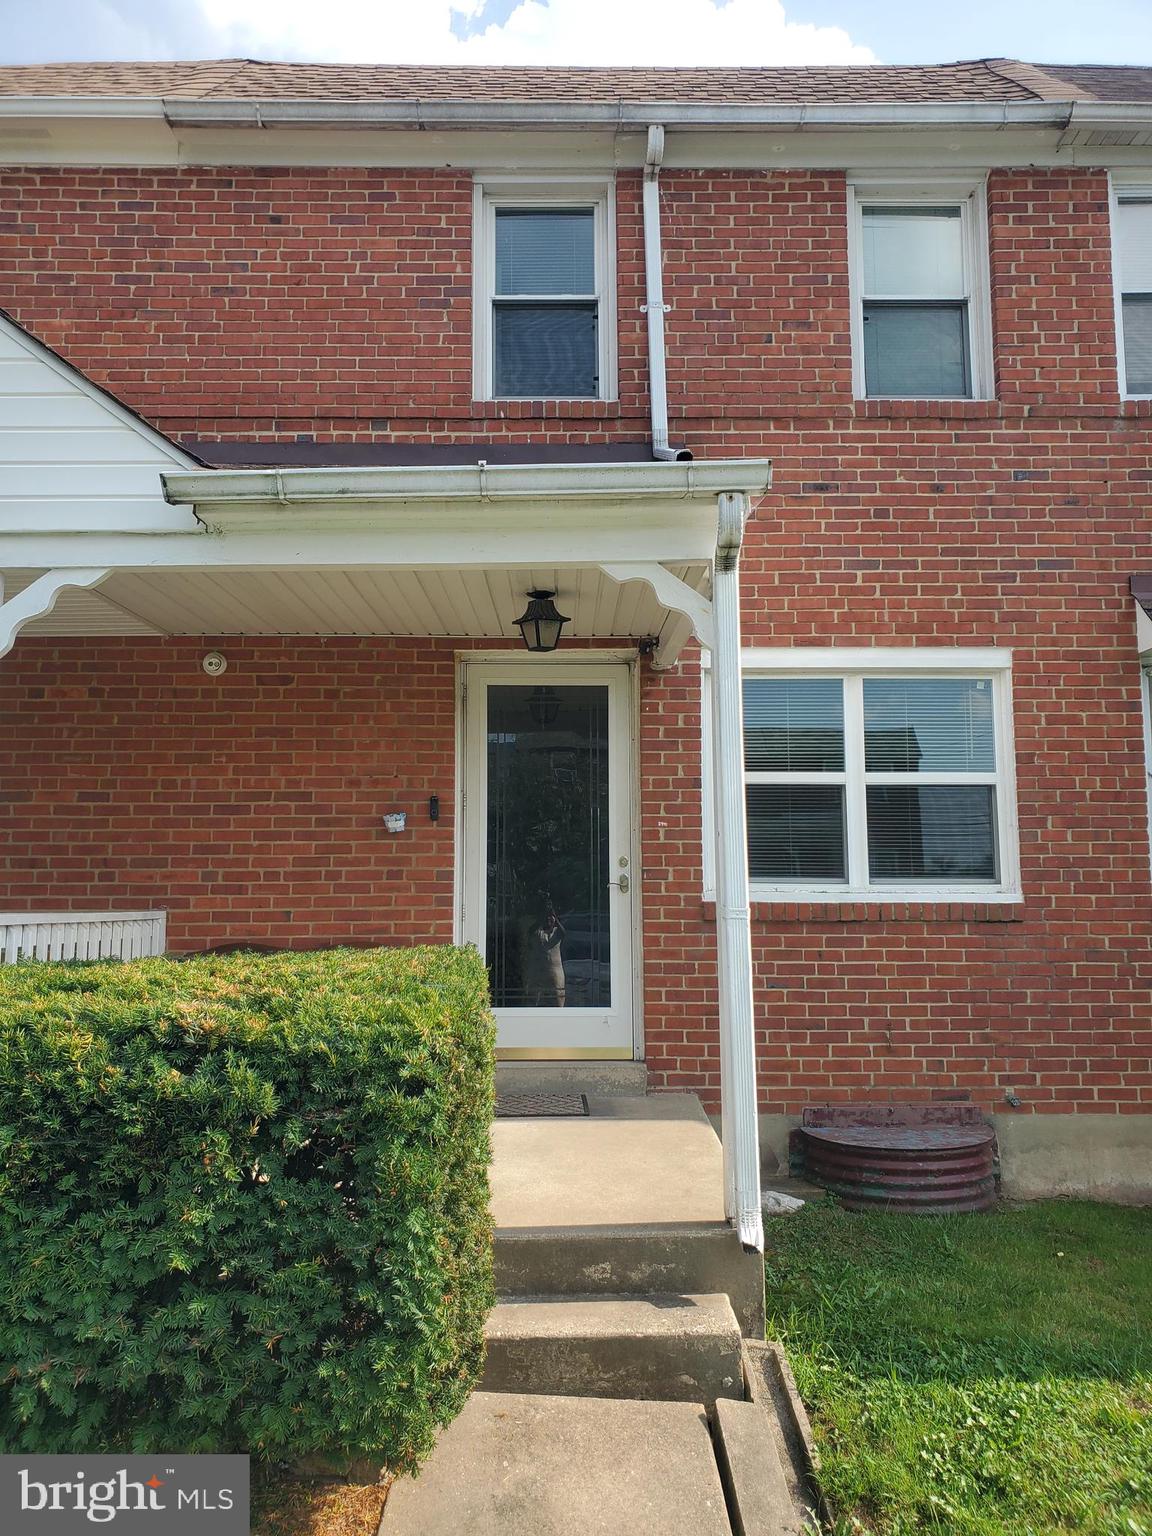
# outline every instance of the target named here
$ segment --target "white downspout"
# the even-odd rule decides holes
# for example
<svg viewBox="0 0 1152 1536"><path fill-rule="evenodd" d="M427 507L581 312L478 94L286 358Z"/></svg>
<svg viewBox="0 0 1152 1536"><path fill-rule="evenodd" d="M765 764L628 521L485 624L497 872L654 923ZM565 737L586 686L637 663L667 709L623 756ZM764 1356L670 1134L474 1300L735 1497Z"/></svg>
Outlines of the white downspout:
<svg viewBox="0 0 1152 1536"><path fill-rule="evenodd" d="M655 460L689 461L693 455L686 449L673 449L669 443L665 337L665 306L663 294L659 186L659 177L664 151L664 128L653 123L648 129L647 147L643 186L643 216L646 292L645 310L647 319L652 455Z"/></svg>
<svg viewBox="0 0 1152 1536"><path fill-rule="evenodd" d="M718 531L713 574L712 714L717 890L717 923L722 1125L726 1212L745 1248L763 1252L751 939L744 787L739 568L739 559L750 502L744 493L724 493L718 496Z"/></svg>

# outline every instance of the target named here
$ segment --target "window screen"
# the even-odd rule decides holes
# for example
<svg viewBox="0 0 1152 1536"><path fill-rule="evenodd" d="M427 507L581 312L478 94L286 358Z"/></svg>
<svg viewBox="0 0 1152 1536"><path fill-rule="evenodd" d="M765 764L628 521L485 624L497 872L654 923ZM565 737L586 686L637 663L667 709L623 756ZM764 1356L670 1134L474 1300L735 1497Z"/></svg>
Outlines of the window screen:
<svg viewBox="0 0 1152 1536"><path fill-rule="evenodd" d="M1120 202L1117 257L1121 298L1125 383L1125 392L1134 395L1152 395L1152 199L1125 199Z"/></svg>
<svg viewBox="0 0 1152 1536"><path fill-rule="evenodd" d="M844 764L844 729L843 686L839 679L790 679L746 678L743 685L745 764L750 771L771 772L843 770Z"/></svg>
<svg viewBox="0 0 1152 1536"><path fill-rule="evenodd" d="M991 772L995 769L991 682L987 679L921 678L913 679L868 679L863 684L866 770L918 773L967 772Z"/></svg>
<svg viewBox="0 0 1152 1536"><path fill-rule="evenodd" d="M492 301L492 347L493 393L502 397L596 397L599 392L599 322L596 269L595 209L496 208L495 209L494 291Z"/></svg>
<svg viewBox="0 0 1152 1536"><path fill-rule="evenodd" d="M972 393L968 277L966 271L962 209L960 205L921 206L864 205L861 214L864 369L866 395L884 397L969 397Z"/></svg>

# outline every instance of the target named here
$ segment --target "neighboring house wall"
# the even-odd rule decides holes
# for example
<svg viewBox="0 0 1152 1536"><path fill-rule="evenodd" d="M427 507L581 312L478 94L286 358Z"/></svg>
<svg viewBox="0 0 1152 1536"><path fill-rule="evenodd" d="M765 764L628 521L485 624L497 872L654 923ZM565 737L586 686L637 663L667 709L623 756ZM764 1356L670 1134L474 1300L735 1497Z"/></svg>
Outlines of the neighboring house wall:
<svg viewBox="0 0 1152 1536"><path fill-rule="evenodd" d="M663 182L672 434L702 455L767 453L775 481L751 523L742 584L747 645L997 646L1013 650L1023 904L759 904L753 913L764 1112L784 1115L826 1098L969 1099L994 1109L1012 1090L1029 1110L1117 1113L1147 1101L1152 926L1138 667L1126 579L1150 559L1148 403L1118 399L1106 177L1095 171L994 172L987 187L997 400L943 402L852 401L845 177L825 172L666 172ZM167 431L203 437L572 442L643 440L647 430L637 175L617 178L620 402L474 404L471 400L471 178L453 172L47 172L0 177L22 254L0 281L0 306ZM19 844L5 905L72 901L170 905L176 943L413 939L449 932L451 902L452 642L217 640L240 663L214 683L196 670L205 642L23 642L2 672L3 697L20 708L21 736L3 747ZM672 675L646 677L642 696L646 1043L655 1086L695 1088L717 1103L714 928L700 869L699 669L690 653ZM389 840L375 820L393 799L413 814L414 838ZM419 813L434 786L445 812L434 828Z"/></svg>

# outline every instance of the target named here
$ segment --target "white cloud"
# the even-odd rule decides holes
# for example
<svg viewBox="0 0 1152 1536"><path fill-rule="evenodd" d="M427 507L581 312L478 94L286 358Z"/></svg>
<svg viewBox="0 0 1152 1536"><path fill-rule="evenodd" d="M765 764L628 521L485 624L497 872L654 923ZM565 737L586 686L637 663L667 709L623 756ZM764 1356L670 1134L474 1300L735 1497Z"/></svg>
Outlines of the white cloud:
<svg viewBox="0 0 1152 1536"><path fill-rule="evenodd" d="M452 33L453 18L474 20L484 14L479 0L302 0L198 0L206 21L224 38L230 53L272 59L405 64L636 65L756 66L802 64L861 64L876 60L841 28L790 23L779 0L519 0L501 25L490 24L463 40Z"/></svg>

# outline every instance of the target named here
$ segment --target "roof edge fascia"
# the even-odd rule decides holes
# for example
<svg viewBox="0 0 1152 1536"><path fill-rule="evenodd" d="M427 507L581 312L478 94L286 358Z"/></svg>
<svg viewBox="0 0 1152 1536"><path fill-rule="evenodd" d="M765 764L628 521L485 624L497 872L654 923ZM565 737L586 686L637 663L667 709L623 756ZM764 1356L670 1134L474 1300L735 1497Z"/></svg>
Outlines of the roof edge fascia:
<svg viewBox="0 0 1152 1536"><path fill-rule="evenodd" d="M168 471L161 476L166 501L174 505L268 504L272 506L322 502L489 501L511 499L599 499L653 498L694 500L733 491L755 497L765 493L771 482L771 461L760 458L685 462L511 465L391 466L376 468L323 468Z"/></svg>

